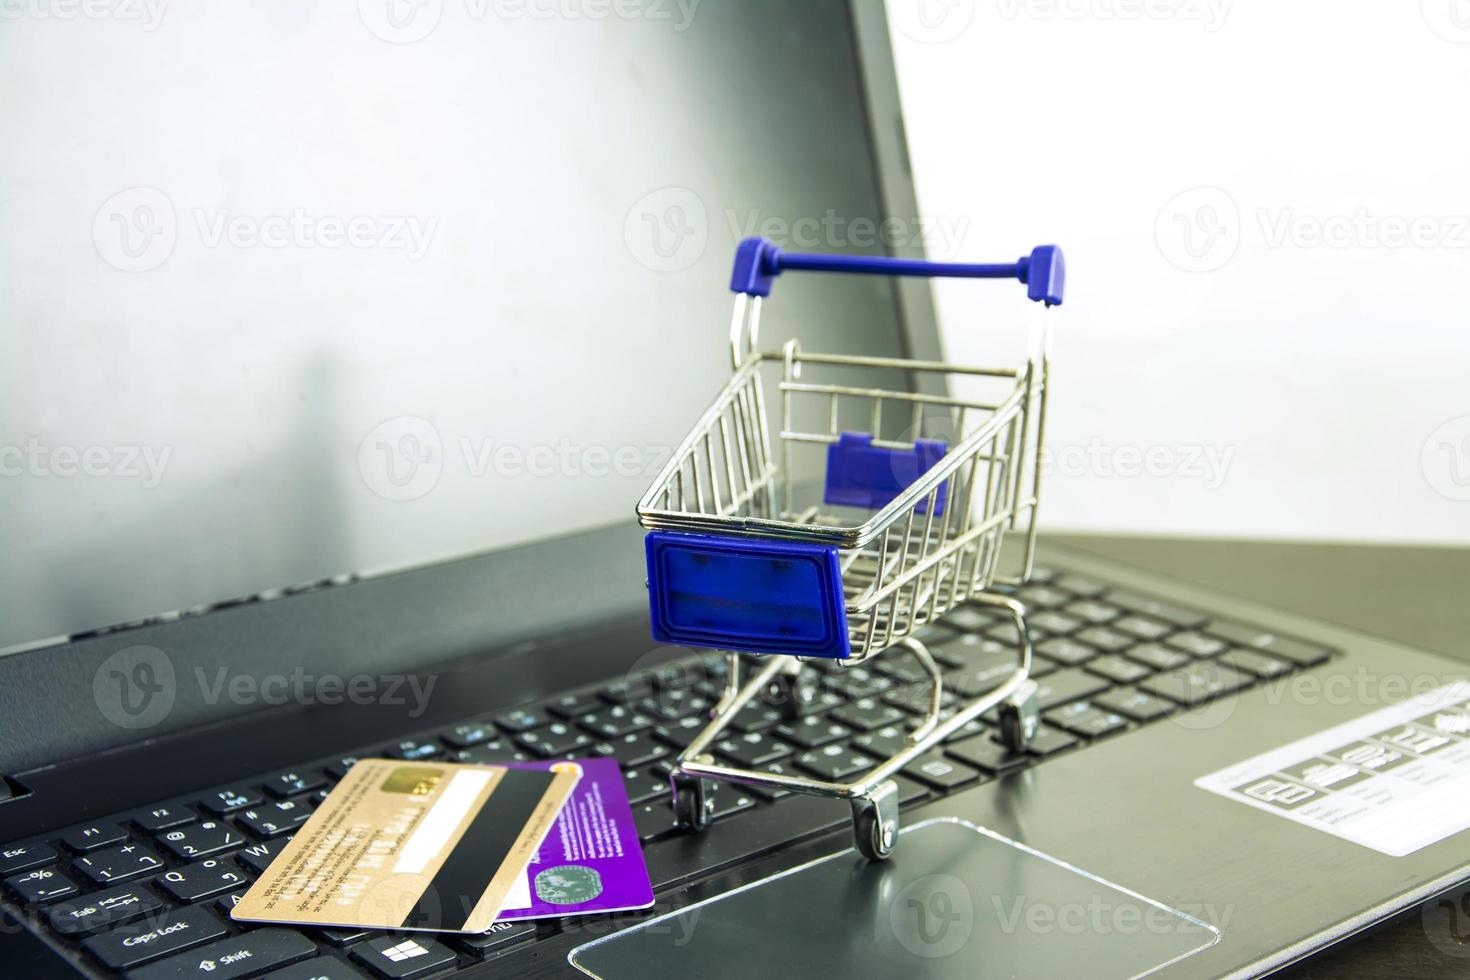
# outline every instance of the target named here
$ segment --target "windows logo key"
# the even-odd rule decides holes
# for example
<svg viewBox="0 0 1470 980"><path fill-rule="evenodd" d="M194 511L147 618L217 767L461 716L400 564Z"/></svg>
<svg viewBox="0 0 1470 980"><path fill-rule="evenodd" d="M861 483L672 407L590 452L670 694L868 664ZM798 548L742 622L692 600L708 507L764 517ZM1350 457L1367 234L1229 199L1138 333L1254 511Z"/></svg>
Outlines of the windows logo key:
<svg viewBox="0 0 1470 980"><path fill-rule="evenodd" d="M409 939L381 950L381 955L388 960L395 963L401 962L425 955L430 951L414 940Z"/></svg>

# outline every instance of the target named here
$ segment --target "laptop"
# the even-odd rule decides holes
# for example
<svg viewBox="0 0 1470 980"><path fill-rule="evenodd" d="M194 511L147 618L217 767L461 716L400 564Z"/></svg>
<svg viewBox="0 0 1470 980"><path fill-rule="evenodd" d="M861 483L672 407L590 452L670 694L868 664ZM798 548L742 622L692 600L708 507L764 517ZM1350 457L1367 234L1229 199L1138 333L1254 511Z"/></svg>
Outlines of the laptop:
<svg viewBox="0 0 1470 980"><path fill-rule="evenodd" d="M857 854L846 802L766 787L711 783L708 828L680 831L669 802L670 763L721 693L721 657L651 641L642 539L631 510L682 432L729 375L727 267L740 237L764 234L791 248L921 257L929 247L907 167L885 16L878 4L824 0L766 7L706 2L623 6L615 18L477 4L215 14L175 9L124 44L93 24L11 23L0 72L56 74L81 57L129 71L137 97L108 107L110 124L72 127L69 171L14 147L52 145L41 120L99 98L64 86L0 84L14 139L3 157L32 200L7 218L7 301L29 361L7 394L7 514L0 603L0 960L9 976L280 977L907 975L1237 976L1277 971L1470 878L1465 670L1447 659L1040 543L1029 582L1008 592L1028 609L1042 724L1023 752L1003 746L992 720L976 719L897 776L901 835L886 861ZM233 905L356 758L484 762L599 756L620 762L657 900L649 911L501 924L482 936L235 923ZM921 713L912 662L886 655L859 669L819 672L819 693L798 715L758 702L716 752L730 764L829 774L833 759L882 757ZM923 359L943 353L927 287L811 277L770 302L762 343ZM1016 656L1011 627L981 606L961 606L923 638L949 679L985 678ZM369 114L390 145L358 146L342 106ZM139 162L109 141L154 133Z"/></svg>

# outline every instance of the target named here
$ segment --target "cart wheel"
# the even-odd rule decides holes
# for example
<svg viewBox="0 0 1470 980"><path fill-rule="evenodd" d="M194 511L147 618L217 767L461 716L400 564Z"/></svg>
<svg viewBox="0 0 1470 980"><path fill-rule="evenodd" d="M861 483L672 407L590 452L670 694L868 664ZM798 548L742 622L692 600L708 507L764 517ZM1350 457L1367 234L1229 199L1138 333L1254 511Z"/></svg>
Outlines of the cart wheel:
<svg viewBox="0 0 1470 980"><path fill-rule="evenodd" d="M1036 682L1028 680L999 706L998 716L1001 739L1007 748L1017 752L1024 750L1034 735L1039 724L1039 709L1038 686Z"/></svg>
<svg viewBox="0 0 1470 980"><path fill-rule="evenodd" d="M852 799L852 807L856 848L863 857L870 861L885 860L891 855L897 840L899 824L898 795L897 785L892 779L875 788L869 797Z"/></svg>
<svg viewBox="0 0 1470 980"><path fill-rule="evenodd" d="M713 801L709 796L703 779L679 773L671 776L672 804L675 825L682 830L695 833L703 831L709 824L709 816Z"/></svg>
<svg viewBox="0 0 1470 980"><path fill-rule="evenodd" d="M772 680L772 697L777 701L786 720L791 721L800 720L816 697L816 682L809 672L794 672L783 672Z"/></svg>

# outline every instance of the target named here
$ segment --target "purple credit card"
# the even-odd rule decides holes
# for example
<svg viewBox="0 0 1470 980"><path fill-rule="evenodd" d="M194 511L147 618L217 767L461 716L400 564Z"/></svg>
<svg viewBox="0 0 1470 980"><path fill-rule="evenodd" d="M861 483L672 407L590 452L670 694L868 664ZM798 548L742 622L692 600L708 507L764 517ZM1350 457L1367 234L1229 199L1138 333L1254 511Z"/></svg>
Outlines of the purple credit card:
<svg viewBox="0 0 1470 980"><path fill-rule="evenodd" d="M577 759L584 773L519 883L508 895L496 921L530 919L648 908L653 904L653 893L620 767L616 759ZM508 763L514 768L550 768L554 761L542 763Z"/></svg>

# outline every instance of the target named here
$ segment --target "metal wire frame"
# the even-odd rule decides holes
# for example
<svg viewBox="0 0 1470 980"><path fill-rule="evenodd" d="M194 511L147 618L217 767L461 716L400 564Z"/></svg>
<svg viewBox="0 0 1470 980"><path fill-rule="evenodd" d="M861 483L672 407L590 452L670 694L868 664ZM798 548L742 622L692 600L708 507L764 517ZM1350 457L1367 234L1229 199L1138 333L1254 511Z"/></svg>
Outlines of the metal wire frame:
<svg viewBox="0 0 1470 980"><path fill-rule="evenodd" d="M686 438L638 506L639 518L646 527L768 537L836 545L840 550L852 656L842 663L852 666L897 643L997 581L1016 582L1030 574L1041 473L1036 458L1044 431L1048 342L1044 318L1034 325L1028 360L1018 368L986 368L894 358L806 353L792 340L779 351L750 351L741 341L747 321L754 341L759 299L746 311L741 295L732 320L732 358L743 358L734 376ZM943 458L886 506L854 524L796 499L794 454L804 448L822 451L840 438L844 418L851 418L859 408L879 447L907 449L939 427L953 445ZM916 378L926 375L988 378L1007 388L997 402L933 392ZM895 376L892 387L801 380L804 366L842 373L851 369ZM997 574L1004 533L1016 530L1026 534L1021 568L1012 577ZM762 372L779 365L780 427L772 431ZM798 416L820 419L822 424L798 425ZM773 442L780 442L781 463L774 457ZM885 427L903 430L885 437Z"/></svg>

